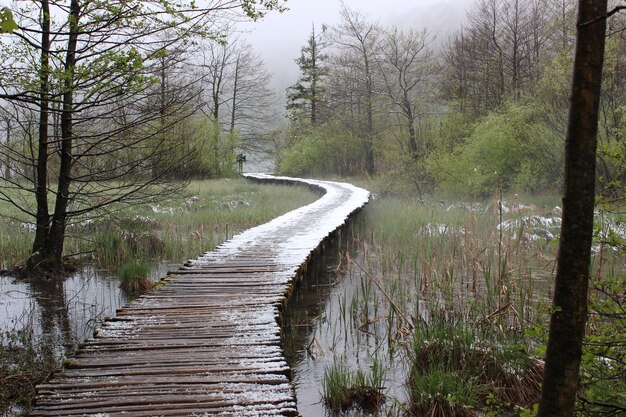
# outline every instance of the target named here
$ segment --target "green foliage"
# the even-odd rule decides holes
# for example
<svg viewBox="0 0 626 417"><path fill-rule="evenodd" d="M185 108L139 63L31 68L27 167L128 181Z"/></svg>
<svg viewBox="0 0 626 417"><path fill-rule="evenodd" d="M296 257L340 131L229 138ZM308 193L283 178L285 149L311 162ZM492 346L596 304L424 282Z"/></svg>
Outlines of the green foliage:
<svg viewBox="0 0 626 417"><path fill-rule="evenodd" d="M475 122L466 114L460 111L455 103L451 103L448 107L449 111L445 113L440 123L438 135L439 146L451 153L456 147L458 145L465 143L470 137L475 126Z"/></svg>
<svg viewBox="0 0 626 417"><path fill-rule="evenodd" d="M384 192L399 195L413 195L418 194L420 199L426 193L432 191L432 178L425 169L425 161L432 150L439 130L439 120L435 117L423 117L420 121L415 123L416 135L421 139L417 145L417 152L415 153L411 150L407 138L406 127L396 126L387 130L384 134L379 135L374 142L374 149L378 152L377 165L379 172L379 181Z"/></svg>
<svg viewBox="0 0 626 417"><path fill-rule="evenodd" d="M185 138L186 146L179 151L191 155L179 170L180 174L195 178L210 178L231 177L237 173L236 162L236 149L240 141L238 134L225 132L219 122L206 117L198 116L178 124L173 136Z"/></svg>
<svg viewBox="0 0 626 417"><path fill-rule="evenodd" d="M359 172L362 166L363 156L362 142L346 131L328 127L324 129L319 129L305 133L299 137L289 146L282 150L278 170L281 174L298 176L303 175L353 175Z"/></svg>
<svg viewBox="0 0 626 417"><path fill-rule="evenodd" d="M427 161L427 169L437 181L441 189L463 195L482 196L493 194L499 188L500 178L504 180L505 188L523 191L534 191L560 187L563 164L562 156L563 141L554 135L542 122L536 109L530 106L517 106L511 105L503 113L492 113L479 123L466 143L455 147L452 153L440 151Z"/></svg>
<svg viewBox="0 0 626 417"><path fill-rule="evenodd" d="M11 11L7 7L3 7L0 11L0 33L13 33L14 29L18 29L18 26L14 19Z"/></svg>
<svg viewBox="0 0 626 417"><path fill-rule="evenodd" d="M626 274L622 273L615 276L611 276L594 285L590 305L590 313L589 331L585 338L581 366L581 383L583 390L581 397L581 406L587 415L615 413L621 407L626 405L626 344L626 299L623 292L626 287Z"/></svg>
<svg viewBox="0 0 626 417"><path fill-rule="evenodd" d="M277 10L281 12L285 11L286 7L282 4L288 0L242 0L242 8L245 13L249 17L254 20L264 17L267 12L271 10Z"/></svg>
<svg viewBox="0 0 626 417"><path fill-rule="evenodd" d="M324 77L328 75L328 69L325 63L328 59L328 55L322 52L324 46L320 40L320 36L315 34L315 27L307 40L307 45L301 49L301 55L296 61L300 69L301 75L297 82L287 89L287 110L290 111L290 119L302 123L309 121L313 124L319 123L322 105L322 101L325 90L323 83Z"/></svg>

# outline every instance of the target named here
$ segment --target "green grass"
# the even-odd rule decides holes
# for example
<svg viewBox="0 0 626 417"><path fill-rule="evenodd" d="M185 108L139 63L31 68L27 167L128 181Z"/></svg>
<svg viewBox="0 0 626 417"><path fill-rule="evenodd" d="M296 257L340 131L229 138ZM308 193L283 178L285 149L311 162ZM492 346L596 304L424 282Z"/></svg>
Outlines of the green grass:
<svg viewBox="0 0 626 417"><path fill-rule="evenodd" d="M367 412L373 412L383 404L385 400L385 396L383 393L383 384L385 376L385 371L379 362L375 360L372 363L370 372L366 372L361 369L353 371L342 361L335 362L329 367L325 369L322 388L324 401L327 407L334 411L346 410L354 407L358 407Z"/></svg>
<svg viewBox="0 0 626 417"><path fill-rule="evenodd" d="M165 259L175 262L181 262L210 250L235 234L253 226L263 223L291 210L314 201L318 196L303 187L259 184L240 179L222 179L218 180L192 181L179 195L166 198L156 198L151 202L140 205L121 207L102 213L69 226L65 250L66 254L93 252L93 260L99 267L116 268L131 259L158 260ZM23 261L28 257L35 233L23 224L29 220L5 203L0 204L0 269L9 268Z"/></svg>
<svg viewBox="0 0 626 417"><path fill-rule="evenodd" d="M286 212L314 201L318 197L301 187L255 184L242 179L194 181L188 187L184 196L164 202L153 203L146 207L139 207L116 214L119 219L117 224L126 231L125 239L128 243L130 255L151 258L157 257L175 261L182 261L188 258L193 258L212 249L235 234L254 226L268 221ZM132 245L133 240L138 242Z"/></svg>
<svg viewBox="0 0 626 417"><path fill-rule="evenodd" d="M411 416L456 417L473 417L478 415L471 405L476 403L481 394L480 387L471 380L461 378L458 374L439 369L433 369L428 373L412 375L408 387L410 391L410 403L407 414Z"/></svg>
<svg viewBox="0 0 626 417"><path fill-rule="evenodd" d="M421 199L386 195L370 202L356 219L352 229L352 239L357 250L349 250L354 260L347 273L370 277L356 282L353 293L340 300L336 313L339 319L332 338L334 346L346 345L345 350L334 353L352 358L364 333L373 338L376 346L386 345L385 368L396 368L407 362L412 366L406 381L410 403L404 406L415 415L519 415L523 409L530 409L538 397L541 374L541 353L545 340L541 337L547 329L551 289L558 246L560 203L559 196L505 196L502 213L496 200L466 203L431 196ZM624 270L625 252L606 247L604 252L594 252L593 275L602 282ZM618 215L604 215L604 222L617 225ZM589 330L598 333L599 325ZM345 319L346 311L350 312L350 320ZM619 329L613 321L611 329ZM553 225L541 224L553 220Z"/></svg>
<svg viewBox="0 0 626 417"><path fill-rule="evenodd" d="M149 278L150 266L144 261L131 261L122 266L118 273L118 277L121 281L120 288L132 294L142 293L152 288L153 283Z"/></svg>
<svg viewBox="0 0 626 417"><path fill-rule="evenodd" d="M424 379L432 386L431 379L436 380L442 376L456 375L456 378L464 383L447 385L440 399L445 402L446 396L461 404L469 405L476 409L496 404L508 407L516 406L527 407L538 401L540 390L542 367L540 362L530 357L528 344L521 334L501 329L489 322L473 323L453 312L432 309L428 321L419 321L414 332L412 350L410 354L412 366L410 377L411 396L413 404L418 404L425 395L413 386L422 384ZM476 394L469 398L468 391Z"/></svg>

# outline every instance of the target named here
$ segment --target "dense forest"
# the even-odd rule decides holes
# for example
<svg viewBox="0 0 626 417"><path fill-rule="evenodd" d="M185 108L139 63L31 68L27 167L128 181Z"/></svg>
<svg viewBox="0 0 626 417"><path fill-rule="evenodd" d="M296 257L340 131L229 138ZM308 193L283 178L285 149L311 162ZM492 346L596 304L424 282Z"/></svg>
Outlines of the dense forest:
<svg viewBox="0 0 626 417"><path fill-rule="evenodd" d="M569 0L477 0L470 6L465 25L447 39L435 39L434 35L417 27L410 30L380 26L373 18L343 7L341 24L313 29L297 61L302 76L288 91L289 120L279 161L281 173L297 175L352 175L364 173L380 178L384 189L397 192L422 192L436 190L468 196L492 195L502 185L513 192L561 191L563 173L563 153L572 70L576 23L576 2ZM626 54L625 15L616 14L608 22L606 57L603 77L598 156L599 192L613 195L625 178Z"/></svg>

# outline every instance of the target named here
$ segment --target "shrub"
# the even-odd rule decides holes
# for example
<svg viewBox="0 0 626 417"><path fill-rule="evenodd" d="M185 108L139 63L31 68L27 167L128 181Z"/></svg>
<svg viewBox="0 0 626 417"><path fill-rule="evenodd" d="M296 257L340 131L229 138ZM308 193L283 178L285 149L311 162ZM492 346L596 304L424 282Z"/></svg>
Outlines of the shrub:
<svg viewBox="0 0 626 417"><path fill-rule="evenodd" d="M436 180L441 190L477 197L489 195L499 188L500 179L504 178L505 188L517 188L523 191L535 191L560 188L564 163L563 158L563 141L542 122L539 111L529 106L510 106L501 113L492 113L477 125L467 142L456 147L452 153L447 150L432 155L427 162L427 170Z"/></svg>
<svg viewBox="0 0 626 417"><path fill-rule="evenodd" d="M332 131L332 129L320 129L314 132L308 133L299 138L290 146L282 150L278 167L279 174L296 176L307 175L352 175L359 172L362 168L363 154L361 141L349 133Z"/></svg>

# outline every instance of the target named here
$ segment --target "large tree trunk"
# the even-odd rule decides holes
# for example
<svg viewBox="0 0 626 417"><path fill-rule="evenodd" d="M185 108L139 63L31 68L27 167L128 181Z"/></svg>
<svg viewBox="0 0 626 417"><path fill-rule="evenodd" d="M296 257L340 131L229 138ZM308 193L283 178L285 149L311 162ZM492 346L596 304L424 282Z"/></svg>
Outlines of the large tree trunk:
<svg viewBox="0 0 626 417"><path fill-rule="evenodd" d="M42 250L43 261L45 265L58 271L64 271L62 258L67 220L68 206L70 202L70 189L73 160L72 153L73 143L74 79L76 60L76 52L78 37L78 23L80 15L80 7L79 0L72 0L70 6L69 26L70 30L66 55L63 98L63 106L61 114L61 136L60 165L55 207L48 237Z"/></svg>
<svg viewBox="0 0 626 417"><path fill-rule="evenodd" d="M50 27L50 12L48 0L42 0L41 4L42 10L42 18L41 51L39 75L40 101L37 162L36 160L35 196L37 208L36 215L36 228L32 251L34 253L40 250L44 245L49 229L49 215L47 189L48 151L49 96L49 71Z"/></svg>
<svg viewBox="0 0 626 417"><path fill-rule="evenodd" d="M554 312L551 317L543 384L538 417L568 417L573 415L579 380L579 371L587 314L587 299L593 224L595 193L596 141L601 80L604 52L606 22L604 18L607 6L607 0L579 0L578 27L572 88L566 144L565 180L563 203L563 215L553 304Z"/></svg>

